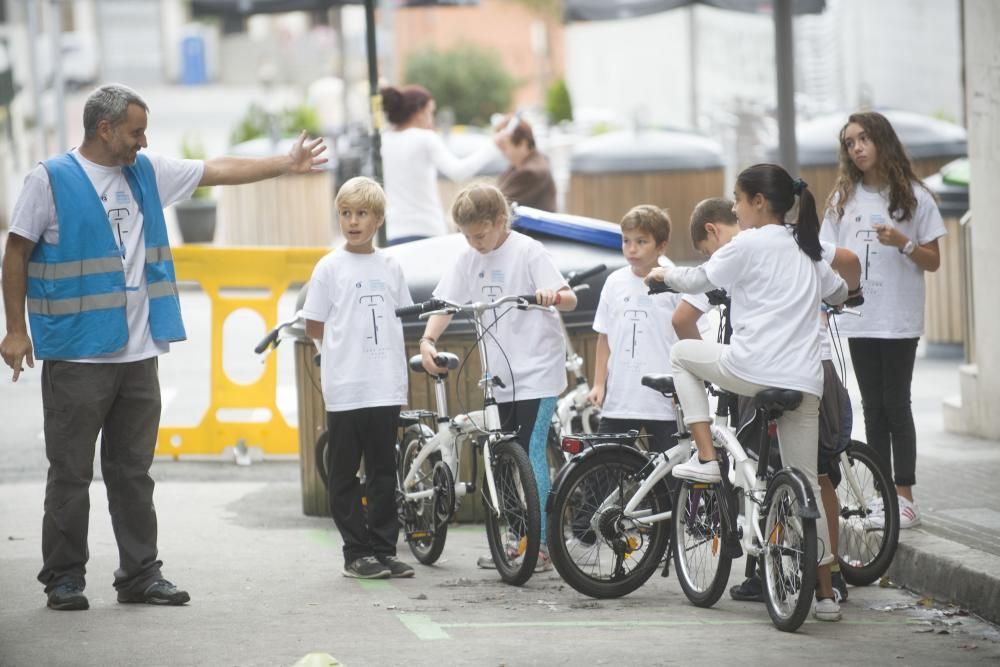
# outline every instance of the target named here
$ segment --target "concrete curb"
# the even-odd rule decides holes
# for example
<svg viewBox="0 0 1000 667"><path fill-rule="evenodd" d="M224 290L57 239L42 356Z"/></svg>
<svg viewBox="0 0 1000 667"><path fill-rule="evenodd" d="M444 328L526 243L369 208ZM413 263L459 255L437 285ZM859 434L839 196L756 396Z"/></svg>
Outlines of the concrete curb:
<svg viewBox="0 0 1000 667"><path fill-rule="evenodd" d="M910 529L902 532L897 553L887 574L892 581L922 594L957 605L993 623L1000 623L1000 557L933 535L918 529Z"/></svg>

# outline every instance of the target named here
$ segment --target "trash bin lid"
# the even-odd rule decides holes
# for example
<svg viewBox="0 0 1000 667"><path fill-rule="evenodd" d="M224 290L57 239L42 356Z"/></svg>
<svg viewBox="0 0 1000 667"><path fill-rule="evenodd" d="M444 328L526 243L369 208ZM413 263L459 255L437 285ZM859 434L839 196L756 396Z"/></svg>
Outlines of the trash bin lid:
<svg viewBox="0 0 1000 667"><path fill-rule="evenodd" d="M878 109L890 122L911 159L942 157L958 157L967 155L967 134L965 129L956 124L912 112L892 109ZM851 113L846 111L820 116L798 123L796 132L799 166L813 166L834 165L838 163L839 138L840 132ZM772 144L766 151L767 159L774 162L779 160L778 145Z"/></svg>
<svg viewBox="0 0 1000 667"><path fill-rule="evenodd" d="M938 204L941 214L946 217L961 217L969 208L969 163L965 157L947 164L938 172L925 179L925 183L937 196L939 200Z"/></svg>
<svg viewBox="0 0 1000 667"><path fill-rule="evenodd" d="M584 174L623 173L716 169L724 166L722 151L718 143L701 135L679 130L644 129L612 132L582 140L574 146L571 161L571 172Z"/></svg>

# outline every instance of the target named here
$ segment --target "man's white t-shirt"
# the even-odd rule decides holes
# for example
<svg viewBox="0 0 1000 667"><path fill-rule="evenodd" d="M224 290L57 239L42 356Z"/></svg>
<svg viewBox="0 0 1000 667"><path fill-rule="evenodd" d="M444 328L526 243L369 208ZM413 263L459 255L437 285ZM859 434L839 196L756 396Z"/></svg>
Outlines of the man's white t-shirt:
<svg viewBox="0 0 1000 667"><path fill-rule="evenodd" d="M820 233L821 239L851 250L860 258L865 302L859 309L862 317L843 317L837 322L840 334L847 337L866 337L892 339L920 337L923 333L925 296L924 273L911 258L899 252L896 247L884 245L878 241L875 224L891 224L918 245L924 245L947 234L941 215L932 195L917 183L913 188L917 204L912 220L902 222L893 220L889 212L888 191L871 192L858 183L853 197L848 201L841 219L837 220L836 201L827 212Z"/></svg>
<svg viewBox="0 0 1000 667"><path fill-rule="evenodd" d="M483 313L483 324L487 328L486 345L491 374L500 378L506 387L494 387L494 396L499 403L559 396L566 387L565 344L559 314L535 309L522 310L512 306ZM504 296L533 294L539 289L558 289L566 287L567 283L548 252L540 242L512 230L501 246L487 254L481 254L471 247L465 249L449 272L445 274L433 293L435 297L459 303L489 302Z"/></svg>
<svg viewBox="0 0 1000 667"><path fill-rule="evenodd" d="M321 371L322 389L327 411L336 412L371 407L405 405L407 400L408 377L402 324L394 309L413 304L400 264L396 260L377 249L373 253L361 254L339 249L324 256L314 268L302 310L302 317L325 324L321 350Z"/></svg>
<svg viewBox="0 0 1000 667"><path fill-rule="evenodd" d="M604 284L594 318L593 329L607 336L610 350L605 398L601 415L611 418L670 421L675 419L672 403L657 392L641 385L641 377L647 373L671 373L670 351L678 339L672 324L673 313L683 299L703 313L711 308L705 295L683 295L672 293L649 295L647 285L632 270L629 265L610 273Z"/></svg>
<svg viewBox="0 0 1000 667"><path fill-rule="evenodd" d="M497 155L498 151L492 143L465 158L458 158L452 154L438 133L431 130L413 127L400 131L385 132L382 139L382 152L385 188L387 201L386 228L389 240L411 236L436 236L448 233L437 183L439 172L451 180L457 182L469 179Z"/></svg>
<svg viewBox="0 0 1000 667"><path fill-rule="evenodd" d="M818 315L821 299L835 293L844 283L825 261L814 262L799 249L790 229L782 225L769 224L762 227L743 231L715 253L703 266L707 277L714 285L725 288L731 297L734 321L731 343L719 362L731 373L745 380L762 385L798 390L822 397L823 376L821 371Z"/></svg>
<svg viewBox="0 0 1000 667"><path fill-rule="evenodd" d="M93 363L126 363L150 358L169 351L169 343L153 340L149 325L149 309L145 273L145 247L142 212L120 167L107 167L91 162L81 155L77 147L70 151L86 173L105 209L113 236L121 251L126 283L126 309L129 335L126 347L116 353L73 361ZM54 245L59 239L59 226L48 173L40 163L27 176L13 212L11 231L36 243L41 239ZM164 207L189 198L203 177L204 163L199 160L179 160L144 152L151 162L161 203Z"/></svg>

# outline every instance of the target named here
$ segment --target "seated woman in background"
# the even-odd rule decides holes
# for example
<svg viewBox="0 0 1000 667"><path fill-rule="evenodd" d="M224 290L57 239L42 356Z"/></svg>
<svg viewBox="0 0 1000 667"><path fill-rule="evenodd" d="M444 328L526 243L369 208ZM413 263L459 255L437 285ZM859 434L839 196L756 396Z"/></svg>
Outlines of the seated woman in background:
<svg viewBox="0 0 1000 667"><path fill-rule="evenodd" d="M531 126L517 114L512 114L503 119L495 136L497 146L511 165L499 176L497 185L509 202L552 212L556 211L556 189L550 167L548 158L537 150Z"/></svg>

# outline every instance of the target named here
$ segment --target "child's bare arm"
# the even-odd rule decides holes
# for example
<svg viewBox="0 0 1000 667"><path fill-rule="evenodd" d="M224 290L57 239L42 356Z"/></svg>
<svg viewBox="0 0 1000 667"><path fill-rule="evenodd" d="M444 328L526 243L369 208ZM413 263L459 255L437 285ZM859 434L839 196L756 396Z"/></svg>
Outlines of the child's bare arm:
<svg viewBox="0 0 1000 667"><path fill-rule="evenodd" d="M837 247L831 265L834 270L844 279L848 286L849 290L854 291L860 286L861 272L861 265L858 256L852 251L846 248Z"/></svg>
<svg viewBox="0 0 1000 667"><path fill-rule="evenodd" d="M594 382L593 386L588 396L588 400L593 404L599 407L602 406L605 398L606 384L608 373L608 364L610 356L610 348L607 335L602 333L598 337L597 343L595 347Z"/></svg>
<svg viewBox="0 0 1000 667"><path fill-rule="evenodd" d="M450 323L452 315L434 315L429 318L425 327L424 333L420 340L419 348L422 358L423 367L430 375L436 375L437 366L434 361L434 357L437 355L436 342L446 329Z"/></svg>
<svg viewBox="0 0 1000 667"><path fill-rule="evenodd" d="M305 328L306 334L309 338L321 341L324 335L324 323L314 320L306 319L305 324L306 324Z"/></svg>
<svg viewBox="0 0 1000 667"><path fill-rule="evenodd" d="M699 329L697 323L703 314L703 312L688 302L682 300L676 308L672 317L672 324L679 340L692 339L701 339L701 334Z"/></svg>

